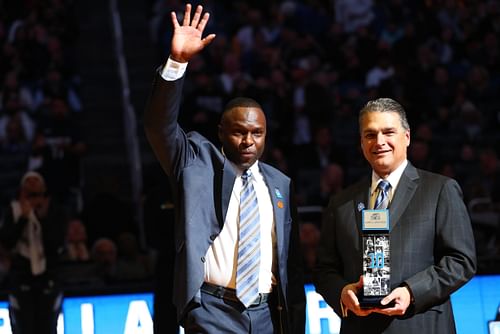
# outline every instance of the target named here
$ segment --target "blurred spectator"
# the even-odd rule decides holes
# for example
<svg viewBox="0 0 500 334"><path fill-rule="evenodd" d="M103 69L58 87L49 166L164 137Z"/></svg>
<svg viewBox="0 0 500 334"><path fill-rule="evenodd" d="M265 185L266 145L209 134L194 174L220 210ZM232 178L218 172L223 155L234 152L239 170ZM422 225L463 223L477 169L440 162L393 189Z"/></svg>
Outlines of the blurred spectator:
<svg viewBox="0 0 500 334"><path fill-rule="evenodd" d="M116 279L123 282L144 280L151 278L154 271L154 260L152 256L148 251L144 252L141 251L136 237L133 233L128 232L119 233L117 240L117 244L118 256L116 266Z"/></svg>
<svg viewBox="0 0 500 334"><path fill-rule="evenodd" d="M337 163L343 165L346 163L344 153L336 144L332 135L332 131L328 124L318 124L313 131L313 142L307 145L300 147L294 160L296 161L300 169L315 169L320 170L322 169L331 163Z"/></svg>
<svg viewBox="0 0 500 334"><path fill-rule="evenodd" d="M73 262L84 262L90 260L90 252L88 248L86 228L80 219L75 217L76 218L71 218L68 222L65 237L65 246L63 256L63 260Z"/></svg>
<svg viewBox="0 0 500 334"><path fill-rule="evenodd" d="M5 77L2 89L0 92L0 109L4 109L8 101L8 97L17 95L20 107L24 108L32 113L35 108L35 106L32 93L28 86L23 84L19 81L19 77L18 73L14 70L10 70L5 76Z"/></svg>
<svg viewBox="0 0 500 334"><path fill-rule="evenodd" d="M8 118L5 125L5 137L0 139L0 150L1 154L21 155L27 158L29 154L30 150L30 143L27 138L22 123L22 121L18 114L12 117Z"/></svg>
<svg viewBox="0 0 500 334"><path fill-rule="evenodd" d="M91 250L91 258L95 266L95 274L104 284L108 284L116 282L116 270L118 254L117 251L117 247L115 243L112 239L106 238L99 238L93 243Z"/></svg>
<svg viewBox="0 0 500 334"><path fill-rule="evenodd" d="M338 0L334 1L336 17L336 21L342 25L345 31L349 33L353 32L359 28L367 26L371 23L374 18L373 7L373 0Z"/></svg>
<svg viewBox="0 0 500 334"><path fill-rule="evenodd" d="M312 271L316 263L316 259L317 249L320 237L320 230L317 223L307 221L300 224L300 234L301 248L303 253L304 261L304 273L306 282L312 282Z"/></svg>
<svg viewBox="0 0 500 334"><path fill-rule="evenodd" d="M317 196L317 204L319 204L325 208L328 204L330 197L334 195L344 188L344 171L341 165L335 163L331 163L323 168L321 174L320 185L320 189Z"/></svg>
<svg viewBox="0 0 500 334"><path fill-rule="evenodd" d="M36 108L44 108L46 104L50 104L51 99L58 98L63 99L67 101L70 112L81 112L83 108L82 103L74 87L63 80L63 76L60 70L56 68L50 68L46 74L43 80L35 91L34 102Z"/></svg>
<svg viewBox="0 0 500 334"><path fill-rule="evenodd" d="M20 100L20 98L17 92L6 94L2 97L4 98L3 113L0 114L0 141L2 141L6 138L7 124L11 118L17 118L22 125L23 131L27 141L31 141L33 139L35 131L35 123L29 115L25 110Z"/></svg>
<svg viewBox="0 0 500 334"><path fill-rule="evenodd" d="M388 54L384 52L380 52L382 53L377 57L378 60L375 66L374 66L367 72L365 84L367 88L378 87L386 80L388 80L394 75L395 71L394 67L393 67Z"/></svg>
<svg viewBox="0 0 500 334"><path fill-rule="evenodd" d="M430 170L434 170L434 162L431 156L430 149L428 141L418 137L412 139L411 145L408 148L408 158L412 163L415 167Z"/></svg>
<svg viewBox="0 0 500 334"><path fill-rule="evenodd" d="M62 293L55 278L55 272L63 246L63 232L66 221L64 213L57 207L57 203L48 196L44 178L38 173L34 172L27 172L21 180L18 198L11 202L0 228L0 241L4 247L11 251L10 270L8 275L9 307L13 333L40 333L55 334L58 315L61 308Z"/></svg>
<svg viewBox="0 0 500 334"><path fill-rule="evenodd" d="M79 125L75 121L70 113L68 105L64 99L58 98L52 98L48 105L47 115L39 120L38 127L38 134L40 137L36 139L37 147L36 153L41 153L41 165L36 169L43 173L46 177L52 193L63 203L76 212L76 204L82 184L81 173L81 159L85 153L87 148L81 134Z"/></svg>

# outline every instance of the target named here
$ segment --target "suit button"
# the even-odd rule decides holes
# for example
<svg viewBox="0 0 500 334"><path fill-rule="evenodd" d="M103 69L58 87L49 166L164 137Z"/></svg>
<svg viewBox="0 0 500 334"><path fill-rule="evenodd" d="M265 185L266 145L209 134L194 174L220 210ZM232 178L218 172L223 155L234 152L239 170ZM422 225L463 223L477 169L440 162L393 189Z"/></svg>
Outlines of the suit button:
<svg viewBox="0 0 500 334"><path fill-rule="evenodd" d="M204 264L205 260L205 257L201 257L201 260Z"/></svg>
<svg viewBox="0 0 500 334"><path fill-rule="evenodd" d="M217 235L214 234L210 236L210 238L213 242L217 237Z"/></svg>

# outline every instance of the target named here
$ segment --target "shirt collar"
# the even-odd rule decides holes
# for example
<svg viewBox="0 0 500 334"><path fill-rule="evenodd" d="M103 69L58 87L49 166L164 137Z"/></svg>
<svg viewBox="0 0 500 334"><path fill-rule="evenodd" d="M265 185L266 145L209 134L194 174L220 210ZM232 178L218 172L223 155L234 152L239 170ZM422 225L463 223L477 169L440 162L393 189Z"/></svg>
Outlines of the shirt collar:
<svg viewBox="0 0 500 334"><path fill-rule="evenodd" d="M405 159L400 165L399 167L398 167L391 173L389 175L386 179L391 185L391 191L393 194L399 182L403 172L406 167L409 161ZM377 189L378 184L382 178L375 173L376 172L372 170L372 178L370 190L370 194L373 195L373 194Z"/></svg>
<svg viewBox="0 0 500 334"><path fill-rule="evenodd" d="M259 166L258 165L259 161L257 160L255 163L248 168L250 171L252 175L256 176L260 174ZM237 177L241 177L242 173L243 175L244 170L241 170L236 164L229 160L228 160L231 164L236 172Z"/></svg>

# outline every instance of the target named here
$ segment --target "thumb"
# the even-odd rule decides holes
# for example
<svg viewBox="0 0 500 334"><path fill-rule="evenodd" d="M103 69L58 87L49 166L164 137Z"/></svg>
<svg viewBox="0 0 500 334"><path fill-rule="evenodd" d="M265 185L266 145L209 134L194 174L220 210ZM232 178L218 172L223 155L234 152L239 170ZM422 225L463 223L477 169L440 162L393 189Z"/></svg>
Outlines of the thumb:
<svg viewBox="0 0 500 334"><path fill-rule="evenodd" d="M205 47L209 44L215 39L216 35L214 34L209 34L209 35L202 39L203 48L204 47Z"/></svg>
<svg viewBox="0 0 500 334"><path fill-rule="evenodd" d="M357 288L361 288L363 287L364 279L363 281L363 276L361 275L357 283L356 282L356 286Z"/></svg>
<svg viewBox="0 0 500 334"><path fill-rule="evenodd" d="M394 299L393 294L393 292L391 292L391 293L384 297L380 302L382 305L386 305Z"/></svg>

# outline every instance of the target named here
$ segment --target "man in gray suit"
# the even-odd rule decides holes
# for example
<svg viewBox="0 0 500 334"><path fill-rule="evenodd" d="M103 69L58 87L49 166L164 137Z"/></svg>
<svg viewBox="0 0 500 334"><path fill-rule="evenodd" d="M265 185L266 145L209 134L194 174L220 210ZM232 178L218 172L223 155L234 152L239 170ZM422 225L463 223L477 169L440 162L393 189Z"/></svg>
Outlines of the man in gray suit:
<svg viewBox="0 0 500 334"><path fill-rule="evenodd" d="M325 214L315 274L315 285L317 290L341 318L341 333L455 333L455 325L449 296L462 286L474 275L476 268L475 249L471 225L459 185L452 179L415 168L407 159L407 148L410 144L410 129L403 106L391 99L381 98L367 103L360 112L359 118L362 152L372 168L372 175L349 187L331 200ZM374 208L378 183L382 180L389 181L390 253L390 293L380 301L383 306L369 308L361 307L358 298L363 285L362 266L362 229L361 218L364 210Z"/></svg>
<svg viewBox="0 0 500 334"><path fill-rule="evenodd" d="M229 102L222 113L218 133L222 146L222 151L197 132L185 133L177 122L185 71L188 61L215 38L214 33L202 38L202 34L209 18L208 12L203 14L201 5L197 7L191 20L191 5L187 4L181 25L175 13L171 14L174 31L171 43L171 54L165 65L159 70L145 112L145 126L148 139L172 186L176 213L175 238L176 256L174 272L174 300L178 313L178 319L188 333L303 333L305 325L305 304L302 265L299 246L297 212L292 199L291 180L281 172L259 160L264 150L266 134L266 120L261 105L249 98L237 98ZM256 194L259 237L257 239L258 258L256 279L258 295L244 303L238 291L240 238L240 201L244 196L240 190L252 184L252 194ZM248 170L252 176L246 177Z"/></svg>

